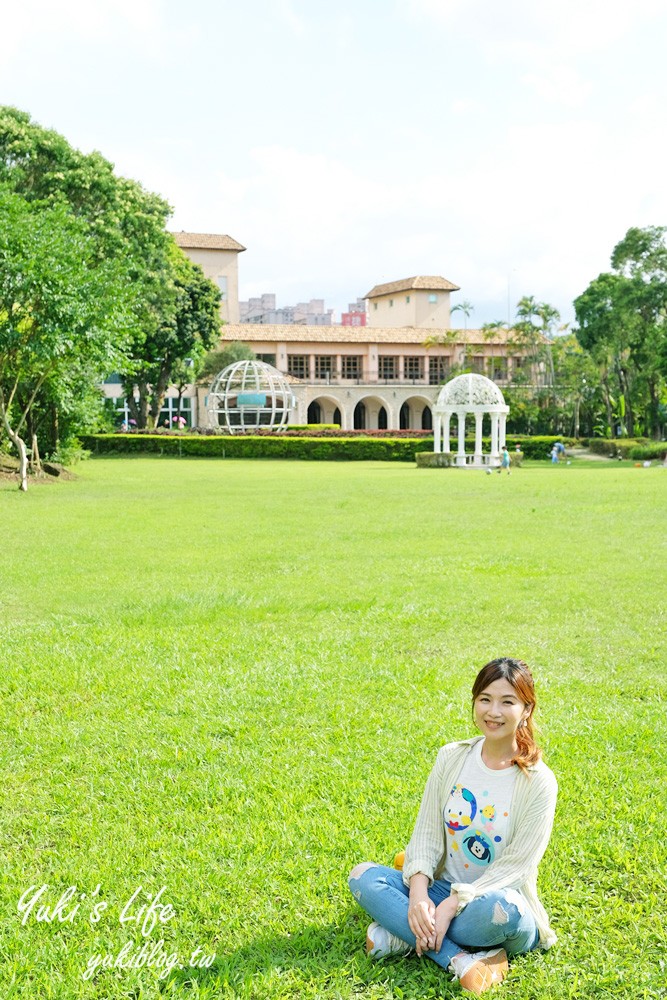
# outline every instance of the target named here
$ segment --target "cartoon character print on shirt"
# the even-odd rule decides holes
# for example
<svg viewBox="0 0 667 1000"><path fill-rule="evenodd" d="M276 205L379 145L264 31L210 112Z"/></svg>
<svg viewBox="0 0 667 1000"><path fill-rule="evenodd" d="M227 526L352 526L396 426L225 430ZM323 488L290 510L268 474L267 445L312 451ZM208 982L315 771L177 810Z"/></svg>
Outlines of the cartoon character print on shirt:
<svg viewBox="0 0 667 1000"><path fill-rule="evenodd" d="M444 811L444 818L446 826L453 832L464 830L470 826L477 812L477 804L474 794L468 789L460 785L454 785Z"/></svg>
<svg viewBox="0 0 667 1000"><path fill-rule="evenodd" d="M452 834L451 847L454 852L461 851L466 869L471 864L484 867L488 865L495 859L496 845L501 843L502 839L495 831L494 822L497 817L497 810L494 804L488 804L478 809L474 793L460 785L453 788L445 810L445 821ZM473 827L472 823L476 815L477 821ZM450 857L454 856L450 850Z"/></svg>
<svg viewBox="0 0 667 1000"><path fill-rule="evenodd" d="M477 828L475 828L466 833L462 840L462 853L468 860L476 865L485 866L489 864L494 860L495 852L492 838L486 833Z"/></svg>

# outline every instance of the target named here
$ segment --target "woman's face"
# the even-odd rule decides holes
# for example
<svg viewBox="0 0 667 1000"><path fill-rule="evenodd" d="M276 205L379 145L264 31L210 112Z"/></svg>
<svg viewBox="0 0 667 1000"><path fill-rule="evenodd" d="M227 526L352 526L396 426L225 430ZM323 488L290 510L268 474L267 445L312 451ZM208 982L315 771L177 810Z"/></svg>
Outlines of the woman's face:
<svg viewBox="0 0 667 1000"><path fill-rule="evenodd" d="M475 722L480 731L489 739L504 739L513 738L521 721L530 714L530 706L525 705L518 696L515 690L507 679L499 679L486 686L476 699L474 705L474 714Z"/></svg>

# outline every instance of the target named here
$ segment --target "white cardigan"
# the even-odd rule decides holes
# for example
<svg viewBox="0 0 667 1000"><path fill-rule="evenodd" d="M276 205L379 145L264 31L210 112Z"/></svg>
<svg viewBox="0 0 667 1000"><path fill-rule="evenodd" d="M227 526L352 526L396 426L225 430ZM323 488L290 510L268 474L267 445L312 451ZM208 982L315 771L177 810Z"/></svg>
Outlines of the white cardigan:
<svg viewBox="0 0 667 1000"><path fill-rule="evenodd" d="M529 768L528 774L519 769L513 792L507 843L501 856L473 883L452 883L452 891L458 893L459 903L458 914L471 900L488 892L513 888L522 894L535 918L539 932L539 945L546 949L555 943L556 936L549 924L548 916L537 896L537 868L548 844L552 830L557 794L557 782L551 770L541 761ZM452 788L456 783L468 753L482 736L445 745L439 752L425 789L412 836L406 849L402 880L408 885L412 876L419 872L427 875L430 883L441 875L445 867L446 841L443 813Z"/></svg>

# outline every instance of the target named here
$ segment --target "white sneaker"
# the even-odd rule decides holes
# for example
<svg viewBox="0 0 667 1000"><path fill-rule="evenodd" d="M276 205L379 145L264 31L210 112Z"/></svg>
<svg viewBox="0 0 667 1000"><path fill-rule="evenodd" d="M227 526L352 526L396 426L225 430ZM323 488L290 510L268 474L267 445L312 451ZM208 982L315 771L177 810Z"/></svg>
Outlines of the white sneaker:
<svg viewBox="0 0 667 1000"><path fill-rule="evenodd" d="M491 950L459 955L452 960L451 965L462 987L479 996L493 986L503 981L508 971L508 964L506 952L502 947Z"/></svg>
<svg viewBox="0 0 667 1000"><path fill-rule="evenodd" d="M369 957L380 958L393 954L397 954L406 953L411 950L411 946L397 936L391 933L377 922L372 922L367 929L366 944L366 952Z"/></svg>

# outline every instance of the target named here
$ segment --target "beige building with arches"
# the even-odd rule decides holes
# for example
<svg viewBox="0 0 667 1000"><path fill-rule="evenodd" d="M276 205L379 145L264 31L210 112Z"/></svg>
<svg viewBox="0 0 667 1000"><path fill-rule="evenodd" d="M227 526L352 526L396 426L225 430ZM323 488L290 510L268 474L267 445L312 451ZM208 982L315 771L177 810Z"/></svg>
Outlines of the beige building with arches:
<svg viewBox="0 0 667 1000"><path fill-rule="evenodd" d="M238 340L249 345L260 360L270 363L289 378L297 404L289 419L292 424L338 423L342 429L433 429L434 408L440 386L463 368L485 375L503 387L518 379L539 382L542 373L531 368L527 353L512 343L509 331L451 330L450 325L450 295L460 288L445 277L420 275L376 285L366 294L366 326L240 323L237 257L246 249L229 235L182 232L173 232L176 242L222 291L222 345ZM173 386L169 389L159 421L171 423L177 410L193 426L206 424L207 388L189 386L181 397ZM110 379L103 389L128 418L119 380Z"/></svg>

